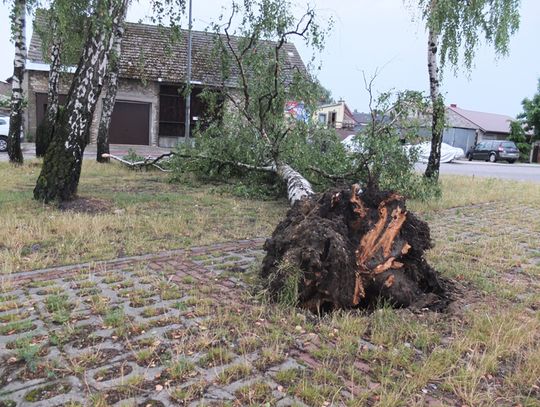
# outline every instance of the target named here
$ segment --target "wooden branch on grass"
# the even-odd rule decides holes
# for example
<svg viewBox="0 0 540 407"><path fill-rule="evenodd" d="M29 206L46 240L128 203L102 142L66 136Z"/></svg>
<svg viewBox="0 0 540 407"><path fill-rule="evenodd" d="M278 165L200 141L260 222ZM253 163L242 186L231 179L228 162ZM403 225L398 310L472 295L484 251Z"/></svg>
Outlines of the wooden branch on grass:
<svg viewBox="0 0 540 407"><path fill-rule="evenodd" d="M146 157L144 160L132 162L124 159L120 157L109 154L103 154L102 158L110 158L130 167L130 168L139 169L150 167L154 167L164 172L171 172L171 170L167 170L161 167L157 163L161 160L173 156L190 159L209 160L220 164L233 166L239 168L258 171L271 172L277 172L276 167L274 166L257 166L240 162L237 162L199 155L179 154L174 152L170 152L161 155L155 158L150 156Z"/></svg>
<svg viewBox="0 0 540 407"><path fill-rule="evenodd" d="M176 154L173 152L169 152L154 158L155 157L148 156L141 161L134 161L136 162L129 161L117 156L110 154L105 153L101 155L104 158L110 158L114 160L118 161L127 166L131 168L137 169L141 169L149 167L154 167L158 169L163 172L171 172L171 170L165 169L158 164L158 162L164 159Z"/></svg>

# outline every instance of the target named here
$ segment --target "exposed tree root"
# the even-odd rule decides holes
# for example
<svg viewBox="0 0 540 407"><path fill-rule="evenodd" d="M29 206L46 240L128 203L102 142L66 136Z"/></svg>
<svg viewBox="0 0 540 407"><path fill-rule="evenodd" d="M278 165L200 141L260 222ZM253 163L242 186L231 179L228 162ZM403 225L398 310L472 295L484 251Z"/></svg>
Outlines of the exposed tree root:
<svg viewBox="0 0 540 407"><path fill-rule="evenodd" d="M282 298L286 290L293 291L285 294L297 296L297 304L314 312L372 306L382 300L399 307L414 305L444 307L448 301L441 280L424 258L424 252L432 246L428 225L406 209L404 197L393 193L373 189L362 192L357 184L348 189L331 191L299 201L290 209L286 217L277 227L272 236L265 244L266 256L263 263L262 275L271 294L276 298Z"/></svg>

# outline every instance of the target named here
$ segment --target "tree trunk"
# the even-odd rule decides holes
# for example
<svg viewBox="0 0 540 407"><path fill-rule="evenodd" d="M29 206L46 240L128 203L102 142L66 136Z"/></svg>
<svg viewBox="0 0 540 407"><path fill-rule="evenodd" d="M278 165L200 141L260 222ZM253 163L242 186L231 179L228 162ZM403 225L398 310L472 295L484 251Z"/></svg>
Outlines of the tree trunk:
<svg viewBox="0 0 540 407"><path fill-rule="evenodd" d="M312 187L308 180L306 179L299 173L287 164L279 164L275 167L277 173L287 184L288 199L291 205L293 205L297 202L310 197L314 194Z"/></svg>
<svg viewBox="0 0 540 407"><path fill-rule="evenodd" d="M23 158L20 141L21 137L23 106L23 97L22 84L25 70L26 50L25 21L26 23L26 0L15 0L13 10L15 47L14 70L12 78L12 89L11 104L10 123L8 135L8 153L10 162L16 164L23 164Z"/></svg>
<svg viewBox="0 0 540 407"><path fill-rule="evenodd" d="M108 86L106 95L103 100L103 104L97 139L97 161L103 163L107 163L111 160L107 157L103 157L103 154L109 154L109 129L116 98L118 87L119 65L119 61L121 53L121 47L124 30L124 26L125 14L119 19L119 23L115 26L112 53L109 63L109 71L107 77L107 82Z"/></svg>
<svg viewBox="0 0 540 407"><path fill-rule="evenodd" d="M289 305L297 305L317 313L333 310L375 306L381 299L395 306L444 307L448 302L443 285L437 274L424 259L424 251L432 247L428 225L406 210L404 197L394 193L372 189L362 192L357 184L348 189L331 191L318 195L310 195L297 200L269 239L265 243L266 256L264 260L261 275L271 296L278 301L286 300Z"/></svg>
<svg viewBox="0 0 540 407"><path fill-rule="evenodd" d="M434 180L438 180L440 167L441 147L444 125L445 108L443 99L440 92L439 72L437 58L439 35L434 29L430 27L428 37L428 69L430 85L430 96L432 104L432 135L430 155L425 173L425 177Z"/></svg>
<svg viewBox="0 0 540 407"><path fill-rule="evenodd" d="M61 62L61 41L57 36L55 31L55 38L52 45L51 52L51 59L48 86L47 108L43 122L38 127L36 131L36 157L43 157L50 143L55 121L56 121L59 107L59 101L58 97Z"/></svg>
<svg viewBox="0 0 540 407"><path fill-rule="evenodd" d="M93 114L103 85L111 45L112 29L103 18L111 18L114 25L127 6L128 0L99 0L96 9L99 15L95 15L82 55L69 92L65 108L59 114L53 130L51 143L45 155L43 166L34 191L35 199L46 202L70 200L75 196L79 181L84 150L86 145ZM105 9L105 17L102 16Z"/></svg>

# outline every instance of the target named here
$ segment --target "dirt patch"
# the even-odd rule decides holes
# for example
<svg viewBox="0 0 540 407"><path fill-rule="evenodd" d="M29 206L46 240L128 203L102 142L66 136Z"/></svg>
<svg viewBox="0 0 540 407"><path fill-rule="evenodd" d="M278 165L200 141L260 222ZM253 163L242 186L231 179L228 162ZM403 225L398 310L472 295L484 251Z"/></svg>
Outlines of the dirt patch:
<svg viewBox="0 0 540 407"><path fill-rule="evenodd" d="M77 213L96 214L110 212L112 208L112 203L106 200L96 198L78 197L72 200L60 203L58 207L61 211L69 211Z"/></svg>
<svg viewBox="0 0 540 407"><path fill-rule="evenodd" d="M104 382L113 379L127 376L129 374L134 370L130 365L122 364L117 364L119 365L112 366L108 368L98 372L94 375L94 379L99 382Z"/></svg>
<svg viewBox="0 0 540 407"><path fill-rule="evenodd" d="M32 390L25 395L24 398L25 401L33 402L46 400L57 396L61 394L66 394L71 390L71 386L67 383L53 383L42 387Z"/></svg>
<svg viewBox="0 0 540 407"><path fill-rule="evenodd" d="M104 342L107 338L95 335L94 333L98 328L92 325L84 325L66 339L66 342L71 344L72 348L81 349L96 345Z"/></svg>

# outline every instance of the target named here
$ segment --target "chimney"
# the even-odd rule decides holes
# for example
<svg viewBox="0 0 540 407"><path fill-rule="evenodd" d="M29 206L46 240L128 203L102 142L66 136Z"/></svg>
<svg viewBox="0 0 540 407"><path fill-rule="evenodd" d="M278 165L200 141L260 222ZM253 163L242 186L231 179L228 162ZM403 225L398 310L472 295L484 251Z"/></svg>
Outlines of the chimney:
<svg viewBox="0 0 540 407"><path fill-rule="evenodd" d="M450 103L450 107L455 108L457 108L457 104L453 104L455 103L451 104Z"/></svg>

